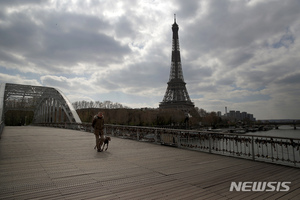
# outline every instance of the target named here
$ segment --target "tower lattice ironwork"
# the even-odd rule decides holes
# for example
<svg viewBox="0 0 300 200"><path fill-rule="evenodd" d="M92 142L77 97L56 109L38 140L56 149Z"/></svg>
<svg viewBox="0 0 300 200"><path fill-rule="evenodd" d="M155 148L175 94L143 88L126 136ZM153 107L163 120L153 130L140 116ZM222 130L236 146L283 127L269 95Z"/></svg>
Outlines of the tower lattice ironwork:
<svg viewBox="0 0 300 200"><path fill-rule="evenodd" d="M166 92L162 101L159 106L161 108L170 108L185 109L194 108L194 104L191 101L188 92L186 88L186 84L184 81L182 68L181 63L180 51L179 42L178 32L179 28L178 24L176 22L176 17L174 14L174 23L172 26L173 37L172 42L172 49L171 64L170 75Z"/></svg>

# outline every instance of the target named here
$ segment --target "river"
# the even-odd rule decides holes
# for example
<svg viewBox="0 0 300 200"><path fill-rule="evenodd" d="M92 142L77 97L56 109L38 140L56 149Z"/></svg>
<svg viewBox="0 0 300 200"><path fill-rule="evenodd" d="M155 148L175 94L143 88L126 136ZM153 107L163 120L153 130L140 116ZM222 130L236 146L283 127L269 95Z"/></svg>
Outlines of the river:
<svg viewBox="0 0 300 200"><path fill-rule="evenodd" d="M268 136L280 137L291 138L296 138L300 139L300 127L297 127L297 128L295 131L293 127L289 126L280 126L279 129L274 129L267 131L249 132L246 134L244 135L251 135Z"/></svg>

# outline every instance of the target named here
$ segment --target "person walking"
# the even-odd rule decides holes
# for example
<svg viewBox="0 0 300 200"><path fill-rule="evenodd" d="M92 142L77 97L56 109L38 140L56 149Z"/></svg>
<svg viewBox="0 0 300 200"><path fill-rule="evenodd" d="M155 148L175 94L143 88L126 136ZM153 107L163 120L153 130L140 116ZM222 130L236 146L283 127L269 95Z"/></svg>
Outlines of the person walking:
<svg viewBox="0 0 300 200"><path fill-rule="evenodd" d="M103 143L104 139L104 118L103 113L99 112L94 118L92 124L93 129L94 127L94 134L96 139L96 143L97 151L99 152L101 151L101 147Z"/></svg>

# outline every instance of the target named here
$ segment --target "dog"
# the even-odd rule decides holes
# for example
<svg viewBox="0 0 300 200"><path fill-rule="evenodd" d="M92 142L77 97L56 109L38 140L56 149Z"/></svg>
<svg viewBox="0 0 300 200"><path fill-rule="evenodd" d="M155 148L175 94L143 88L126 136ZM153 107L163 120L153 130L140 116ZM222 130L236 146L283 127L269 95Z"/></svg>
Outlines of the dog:
<svg viewBox="0 0 300 200"><path fill-rule="evenodd" d="M105 146L106 145L107 145L105 150L105 152L108 148L109 141L111 141L111 138L108 136L106 136L104 140L102 150L100 151L103 151Z"/></svg>
<svg viewBox="0 0 300 200"><path fill-rule="evenodd" d="M109 141L111 141L111 138L109 136L105 136L103 143L102 150L100 145L100 151L103 151L106 144L106 147L105 152L108 148ZM101 142L101 138L99 142L100 144ZM96 144L94 148L95 150L96 148Z"/></svg>

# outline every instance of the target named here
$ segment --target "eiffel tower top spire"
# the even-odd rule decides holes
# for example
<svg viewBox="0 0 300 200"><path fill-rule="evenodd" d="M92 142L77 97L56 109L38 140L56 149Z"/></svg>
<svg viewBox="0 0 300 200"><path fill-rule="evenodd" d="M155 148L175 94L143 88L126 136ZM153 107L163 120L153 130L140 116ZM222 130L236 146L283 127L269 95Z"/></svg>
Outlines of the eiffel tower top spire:
<svg viewBox="0 0 300 200"><path fill-rule="evenodd" d="M174 13L174 23L172 26L173 37L172 38L172 47L171 66L170 73L167 90L163 99L163 103L162 101L159 106L161 108L181 108L183 109L188 108L192 108L195 106L194 105L191 101L186 88L186 84L184 81L181 63L180 51L179 42L179 38L178 34L179 28L178 24L176 22L176 16Z"/></svg>
<svg viewBox="0 0 300 200"><path fill-rule="evenodd" d="M179 42L179 38L178 34L179 28L178 24L176 22L176 14L174 14L174 23L172 26L173 37L172 38L172 56L171 60L172 64L169 82L171 79L178 78L184 80L183 77L181 64L180 49Z"/></svg>

